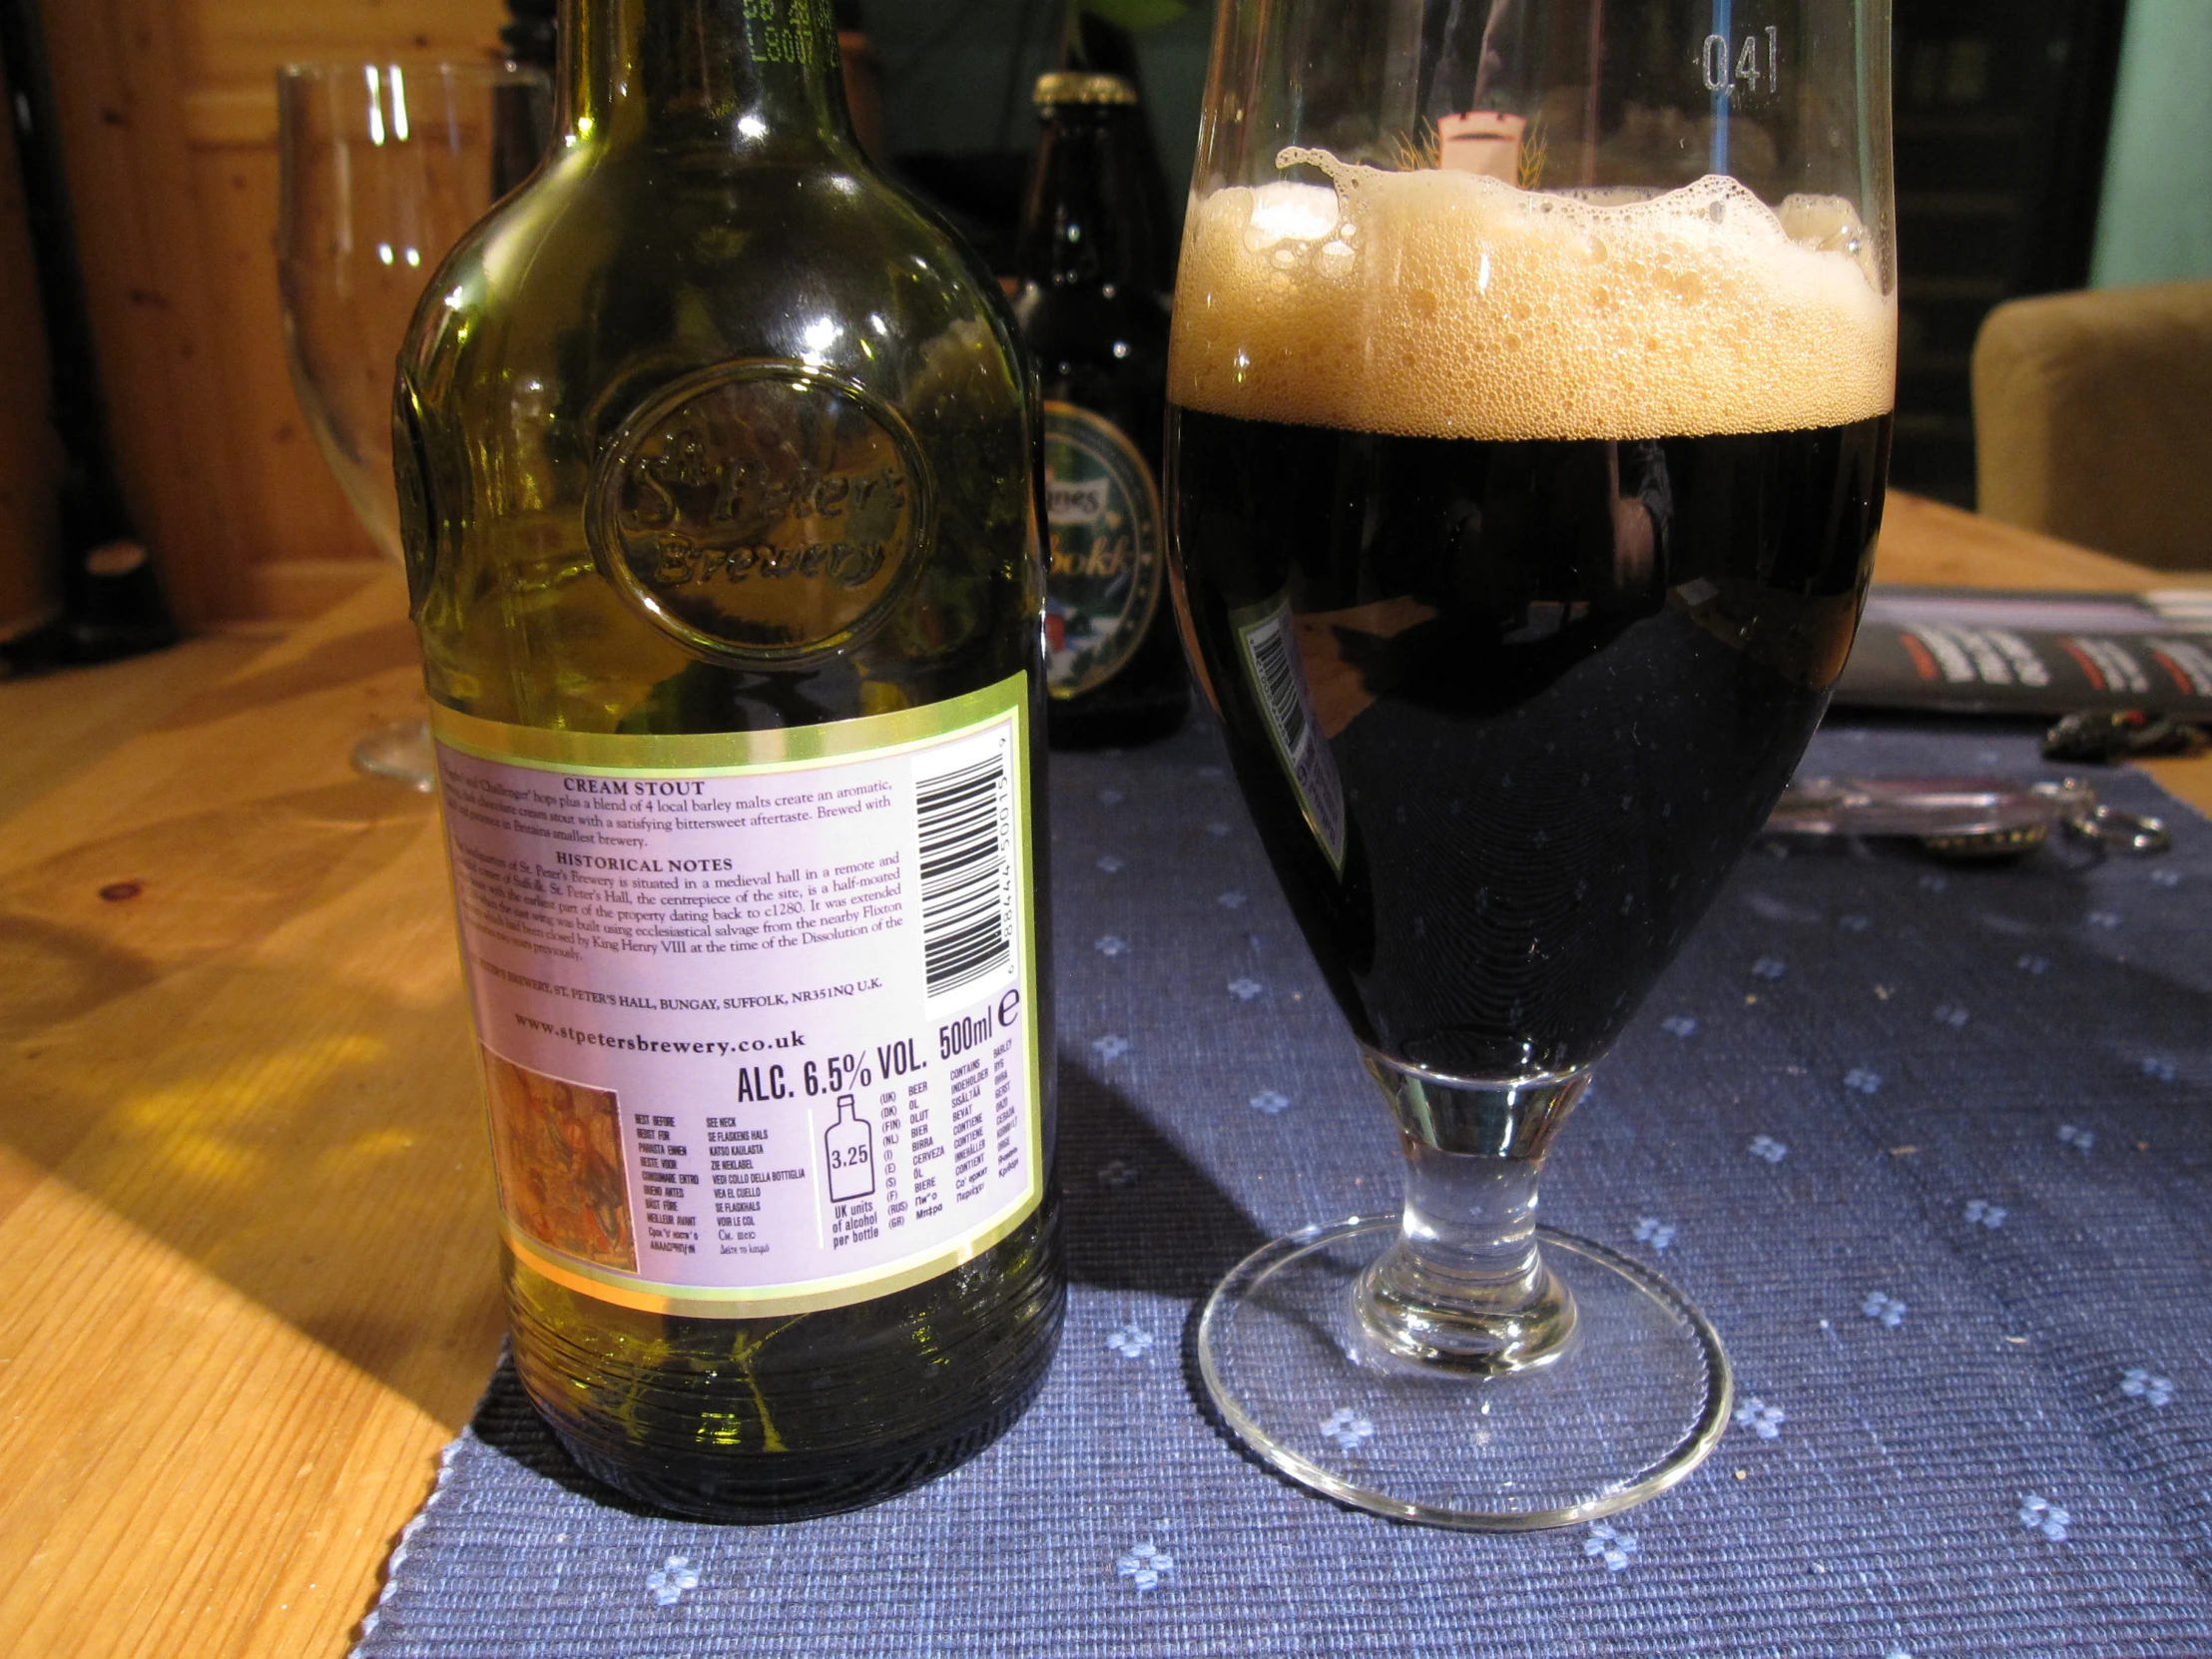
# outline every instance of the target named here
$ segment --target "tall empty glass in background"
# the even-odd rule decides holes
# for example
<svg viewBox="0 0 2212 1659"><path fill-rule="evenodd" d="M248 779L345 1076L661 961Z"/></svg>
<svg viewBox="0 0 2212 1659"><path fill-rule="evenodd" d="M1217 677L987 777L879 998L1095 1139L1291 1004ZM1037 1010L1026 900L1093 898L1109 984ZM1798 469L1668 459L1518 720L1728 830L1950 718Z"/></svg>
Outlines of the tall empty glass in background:
<svg viewBox="0 0 2212 1659"><path fill-rule="evenodd" d="M1405 1160L1403 1214L1320 1227L1263 1248L1219 1287L1200 1322L1201 1375L1232 1429L1281 1469L1348 1502L1430 1523L1497 1530L1564 1524L1616 1511L1681 1479L1726 1426L1729 1366L1707 1321L1647 1268L1536 1224L1538 1174L1559 1125L1766 816L1814 729L1854 636L1878 526L1894 401L1896 317L1885 0L1229 0L1219 20L1177 294L1170 366L1170 501L1178 601L1261 837L1393 1117ZM1648 1123L1693 1119L1698 1099L1623 1101Z"/></svg>
<svg viewBox="0 0 2212 1659"><path fill-rule="evenodd" d="M542 73L494 63L294 64L278 71L280 186L277 256L288 360L300 409L350 504L379 549L396 563L402 556L392 465L391 402L396 356L424 286L448 251L518 179L515 157L539 155L550 126L550 89ZM426 729L419 717L371 732L354 749L361 769L432 789L434 777Z"/></svg>

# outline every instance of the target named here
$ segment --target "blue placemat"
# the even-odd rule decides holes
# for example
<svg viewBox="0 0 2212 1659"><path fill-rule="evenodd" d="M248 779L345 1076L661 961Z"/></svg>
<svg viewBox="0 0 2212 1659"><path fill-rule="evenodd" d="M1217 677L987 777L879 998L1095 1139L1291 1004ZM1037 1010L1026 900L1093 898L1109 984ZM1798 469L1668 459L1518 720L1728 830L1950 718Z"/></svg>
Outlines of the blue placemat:
<svg viewBox="0 0 2212 1659"><path fill-rule="evenodd" d="M1064 1180L1074 1285L1063 1351L1040 1402L1006 1438L949 1477L871 1510L792 1526L723 1528L636 1516L585 1496L503 1369L399 1549L358 1651L366 1659L664 1659L700 1655L2212 1655L2212 827L2132 774L2100 778L2108 800L2173 822L2171 854L2095 862L2053 849L2006 868L1962 867L1869 847L1752 854L1630 1031L1564 1135L1545 1191L1548 1220L1658 1265L1708 1312L1734 1357L1741 1407L1718 1452L1681 1487L1607 1524L1510 1538L1443 1534L1350 1513L1286 1485L1241 1457L1199 1413L1184 1360L1192 1308L1221 1272L1268 1235L1395 1202L1386 1121L1262 859L1210 729L1138 753L1056 759L1053 781ZM2053 776L2018 733L1846 727L1821 734L1810 771Z"/></svg>

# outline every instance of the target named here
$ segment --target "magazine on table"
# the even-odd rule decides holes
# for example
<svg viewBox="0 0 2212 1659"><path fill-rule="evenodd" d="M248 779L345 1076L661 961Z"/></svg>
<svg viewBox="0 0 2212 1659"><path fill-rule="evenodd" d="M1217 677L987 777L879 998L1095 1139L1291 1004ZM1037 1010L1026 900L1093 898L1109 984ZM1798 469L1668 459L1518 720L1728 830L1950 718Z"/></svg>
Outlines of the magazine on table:
<svg viewBox="0 0 2212 1659"><path fill-rule="evenodd" d="M1837 705L2045 716L2095 709L2146 709L2186 719L2212 719L2212 588L2158 590L2139 593L2062 593L1878 585L1871 592L1857 641L1833 695Z"/></svg>

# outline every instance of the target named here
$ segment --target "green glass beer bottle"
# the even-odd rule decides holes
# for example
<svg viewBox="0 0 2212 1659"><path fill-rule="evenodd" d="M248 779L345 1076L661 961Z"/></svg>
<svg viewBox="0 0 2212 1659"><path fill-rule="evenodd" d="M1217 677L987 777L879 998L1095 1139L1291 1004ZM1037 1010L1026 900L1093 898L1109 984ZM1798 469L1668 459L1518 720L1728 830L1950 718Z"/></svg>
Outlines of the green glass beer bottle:
<svg viewBox="0 0 2212 1659"><path fill-rule="evenodd" d="M1141 143L1143 114L1129 81L1107 74L1063 70L1039 78L1034 95L1043 125L1019 247L1015 312L1043 376L1047 532L1049 729L1057 747L1090 747L1147 741L1174 731L1188 710L1188 678L1165 582L1165 541L1157 480L1164 429L1168 316L1154 282L1158 257L1154 170Z"/></svg>
<svg viewBox="0 0 2212 1659"><path fill-rule="evenodd" d="M1037 1389L1065 1304L1054 1201L1036 413L1004 298L937 222L867 165L850 134L828 0L566 0L556 138L546 162L445 260L399 362L395 450L468 987L479 1040L504 1230L514 1363L524 1388L579 1465L634 1498L692 1515L787 1517L864 1502L952 1464L1005 1428Z"/></svg>

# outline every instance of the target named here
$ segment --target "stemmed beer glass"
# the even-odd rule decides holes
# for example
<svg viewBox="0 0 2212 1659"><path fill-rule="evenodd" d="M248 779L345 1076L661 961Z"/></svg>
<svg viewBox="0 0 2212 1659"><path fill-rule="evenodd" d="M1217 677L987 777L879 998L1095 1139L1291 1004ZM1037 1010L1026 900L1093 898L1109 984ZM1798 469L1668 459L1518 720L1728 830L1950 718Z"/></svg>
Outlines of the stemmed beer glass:
<svg viewBox="0 0 2212 1659"><path fill-rule="evenodd" d="M280 183L277 258L287 355L297 401L321 452L378 549L396 563L403 557L392 462L391 399L397 352L425 285L449 250L535 162L550 126L550 85L540 72L489 62L291 64L278 72ZM381 728L361 739L352 753L359 768L431 790L435 780L425 724L418 718Z"/></svg>
<svg viewBox="0 0 2212 1659"><path fill-rule="evenodd" d="M1682 1295L1641 1265L1536 1223L1538 1176L1559 1125L1770 810L1819 718L1855 632L1879 520L1894 402L1896 318L1886 0L1223 0L1174 307L1169 478L1177 601L1261 838L1392 1116L1404 1157L1403 1213L1314 1228L1261 1249L1216 1289L1199 1326L1201 1374L1226 1422L1256 1451L1299 1480L1375 1512L1477 1530L1563 1525L1621 1509L1683 1478L1726 1425L1730 1372L1718 1337Z"/></svg>

